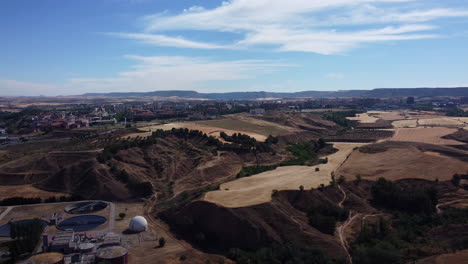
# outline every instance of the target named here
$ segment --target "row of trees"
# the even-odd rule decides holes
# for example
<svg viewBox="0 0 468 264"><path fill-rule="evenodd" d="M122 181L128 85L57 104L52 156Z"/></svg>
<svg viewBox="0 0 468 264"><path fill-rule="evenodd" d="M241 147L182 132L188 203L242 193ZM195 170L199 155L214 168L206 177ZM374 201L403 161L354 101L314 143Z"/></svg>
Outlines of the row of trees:
<svg viewBox="0 0 468 264"><path fill-rule="evenodd" d="M376 183L372 187L372 202L376 205L392 210L397 210L417 214L433 214L436 210L436 206L438 201L436 189L434 187L424 188L423 187L417 188L403 188L396 184L383 178L379 178Z"/></svg>
<svg viewBox="0 0 468 264"><path fill-rule="evenodd" d="M153 187L151 183L149 182L141 182L131 177L125 169L120 170L111 164L111 168L110 170L113 175L120 181L125 184L128 190L136 197L147 197L154 193Z"/></svg>
<svg viewBox="0 0 468 264"><path fill-rule="evenodd" d="M308 208L307 213L309 224L323 233L333 235L335 231L336 222L346 220L349 214L348 210L339 207L331 203L321 203L313 205Z"/></svg>
<svg viewBox="0 0 468 264"><path fill-rule="evenodd" d="M24 221L12 222L10 223L11 233L11 238L15 239L9 243L9 251L11 252L13 260L15 260L23 254L28 253L28 254L32 253L40 240L41 235L45 227L45 223L38 219L34 219L30 221Z"/></svg>
<svg viewBox="0 0 468 264"><path fill-rule="evenodd" d="M322 139L317 140L319 141L313 141L313 140L301 142L296 144L293 144L287 147L288 151L293 154L294 158L287 161L281 163L280 165L283 166L300 165L304 165L308 162L318 160L318 154L316 153L326 146L326 142Z"/></svg>
<svg viewBox="0 0 468 264"><path fill-rule="evenodd" d="M12 197L1 200L0 201L0 206L5 206L26 205L31 204L50 203L61 202L78 201L83 199L80 195L73 195L71 196L65 196L55 197L55 196L44 199L43 199L36 197L32 198L18 197Z"/></svg>
<svg viewBox="0 0 468 264"><path fill-rule="evenodd" d="M252 264L275 263L301 264L305 263L314 264L333 264L346 263L346 261L342 259L338 260L333 260L326 256L323 252L318 249L303 248L290 243L281 244L275 243L271 247L261 248L253 252L251 251L246 251L239 249L230 249L229 257L239 264Z"/></svg>
<svg viewBox="0 0 468 264"><path fill-rule="evenodd" d="M348 120L347 117L353 117L357 115L355 114L363 113L363 111L358 111L355 110L351 111L342 111L327 113L323 115L323 119L324 118L346 128L348 128L352 126L352 121Z"/></svg>

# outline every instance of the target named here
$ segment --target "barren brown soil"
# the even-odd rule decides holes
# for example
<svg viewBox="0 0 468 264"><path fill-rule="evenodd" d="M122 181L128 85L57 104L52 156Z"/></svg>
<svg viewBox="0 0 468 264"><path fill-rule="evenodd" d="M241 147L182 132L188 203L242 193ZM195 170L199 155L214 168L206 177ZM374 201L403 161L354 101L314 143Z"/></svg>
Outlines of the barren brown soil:
<svg viewBox="0 0 468 264"><path fill-rule="evenodd" d="M455 253L450 253L433 256L419 260L415 263L420 264L464 264L467 262L468 258L468 249L464 249L466 250L462 250Z"/></svg>
<svg viewBox="0 0 468 264"><path fill-rule="evenodd" d="M417 127L419 128L400 128L396 129L394 136L390 139L393 141L419 142L424 143L442 145L464 145L464 143L458 141L447 139L441 138L454 133L458 130L454 128L432 127L434 128L423 128Z"/></svg>
<svg viewBox="0 0 468 264"><path fill-rule="evenodd" d="M391 147L384 151L376 153L364 153L358 150L354 151L343 165L336 172L337 177L342 175L348 179L355 179L357 175L361 175L365 179L375 180L381 177L391 180L396 180L408 178L418 178L430 180L448 180L452 178L453 174L458 173L465 173L468 169L468 163L454 157L450 157L445 155L434 155L434 150L429 153L409 145L396 148Z"/></svg>
<svg viewBox="0 0 468 264"><path fill-rule="evenodd" d="M68 196L68 194L67 193L55 192L51 192L39 189L31 185L13 185L7 186L3 185L1 186L0 187L0 200L3 199L13 197L24 197L28 198L37 197L44 199L51 197Z"/></svg>
<svg viewBox="0 0 468 264"><path fill-rule="evenodd" d="M263 203L271 201L271 195L273 190L293 190L297 189L302 185L306 189L315 188L322 184L327 185L331 179L331 173L343 163L354 148L363 145L359 143L335 143L333 146L338 149L338 152L328 156L328 163L315 166L291 166L279 167L273 171L269 171L222 184L219 191L213 191L205 194L204 200L218 204L223 206L232 208L249 206ZM314 171L317 167L321 171Z"/></svg>

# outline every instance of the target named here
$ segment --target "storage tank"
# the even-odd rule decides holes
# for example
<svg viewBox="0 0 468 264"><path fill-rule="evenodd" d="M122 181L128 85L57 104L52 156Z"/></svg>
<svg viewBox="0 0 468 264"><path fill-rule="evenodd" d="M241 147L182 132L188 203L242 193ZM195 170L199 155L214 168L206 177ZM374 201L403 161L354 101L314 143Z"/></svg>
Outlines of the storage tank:
<svg viewBox="0 0 468 264"><path fill-rule="evenodd" d="M142 232L147 230L148 225L147 221L144 217L140 216L134 216L136 217L132 218L129 224L129 230L133 232Z"/></svg>
<svg viewBox="0 0 468 264"><path fill-rule="evenodd" d="M36 255L31 257L26 263L29 264L64 264L64 258L63 254L54 252L49 252L51 253L45 253Z"/></svg>
<svg viewBox="0 0 468 264"><path fill-rule="evenodd" d="M120 246L110 246L112 247L107 247L99 248L96 253L96 262L99 263L100 261L104 261L109 263L112 264L127 264L128 262L128 250Z"/></svg>

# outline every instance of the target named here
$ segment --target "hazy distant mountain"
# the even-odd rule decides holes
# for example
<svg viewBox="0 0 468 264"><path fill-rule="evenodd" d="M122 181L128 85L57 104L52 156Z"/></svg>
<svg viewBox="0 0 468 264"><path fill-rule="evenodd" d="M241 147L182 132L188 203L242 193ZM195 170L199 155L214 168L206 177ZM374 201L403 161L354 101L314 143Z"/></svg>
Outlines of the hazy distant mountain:
<svg viewBox="0 0 468 264"><path fill-rule="evenodd" d="M81 96L94 97L98 96L105 97L148 97L152 96L161 97L201 98L217 100L250 100L262 98L291 98L314 97L408 97L406 96L423 97L450 96L468 96L468 87L458 87L456 88L382 88L370 90L354 90L332 91L306 91L290 93L264 92L265 91L255 92L240 92L218 93L199 93L195 91L172 90L147 92L123 92L101 93L90 93L84 94Z"/></svg>

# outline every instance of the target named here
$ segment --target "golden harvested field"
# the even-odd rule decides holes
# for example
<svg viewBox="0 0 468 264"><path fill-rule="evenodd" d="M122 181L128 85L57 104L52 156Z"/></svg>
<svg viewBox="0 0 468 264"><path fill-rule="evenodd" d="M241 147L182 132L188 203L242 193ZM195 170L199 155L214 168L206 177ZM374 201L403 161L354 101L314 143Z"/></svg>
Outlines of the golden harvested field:
<svg viewBox="0 0 468 264"><path fill-rule="evenodd" d="M361 114L357 114L356 117L347 117L347 119L351 120L355 120L360 122L361 123L373 123L377 122L378 118L371 116L367 113L363 113Z"/></svg>
<svg viewBox="0 0 468 264"><path fill-rule="evenodd" d="M440 145L464 145L464 143L455 140L443 139L442 137L456 132L458 130L454 128L435 127L431 128L424 128L419 127L415 128L400 128L396 129L394 136L389 140L394 141L417 142L426 143Z"/></svg>
<svg viewBox="0 0 468 264"><path fill-rule="evenodd" d="M212 127L216 127L219 129L224 129L240 131L243 133L250 133L259 134L265 136L273 135L274 136L283 135L298 131L297 129L296 129L271 122L254 118L247 115L237 115L230 115L226 116L226 119L214 120L202 121L198 121L194 123L199 124L206 126Z"/></svg>
<svg viewBox="0 0 468 264"><path fill-rule="evenodd" d="M420 119L418 121L419 125L422 126L452 126L461 127L465 126L465 123L462 122L455 118L445 117L438 117L440 118Z"/></svg>
<svg viewBox="0 0 468 264"><path fill-rule="evenodd" d="M0 200L7 198L14 197L22 197L29 198L38 197L43 199L55 196L56 197L63 196L67 196L69 195L65 193L53 192L45 191L32 186L33 185L2 185L4 186L0 186Z"/></svg>
<svg viewBox="0 0 468 264"><path fill-rule="evenodd" d="M384 177L389 180L397 180L407 178L420 178L430 180L434 180L437 178L442 181L445 180L450 180L455 173L465 173L468 169L468 163L462 161L454 158L443 155L437 155L433 153L425 153L414 147L406 148L391 148L383 152L371 154L367 153L363 153L358 150L354 151L343 165L336 172L336 177L344 176L347 180L354 180L357 175L361 175L363 179L376 180L380 177Z"/></svg>
<svg viewBox="0 0 468 264"><path fill-rule="evenodd" d="M269 171L248 177L238 179L221 185L219 191L214 191L206 193L203 199L229 208L244 207L259 204L271 201L271 195L273 190L296 190L302 185L306 189L315 188L323 184L328 185L331 179L331 173L343 163L355 147L365 145L361 143L335 143L334 147L340 151L328 156L328 163L314 166L291 166L279 167L273 171ZM321 170L317 172L315 170L317 166Z"/></svg>
<svg viewBox="0 0 468 264"><path fill-rule="evenodd" d="M418 126L418 120L414 119L409 119L407 120L401 120L392 122L393 127L398 128L414 128Z"/></svg>
<svg viewBox="0 0 468 264"><path fill-rule="evenodd" d="M400 120L405 119L405 118L404 114L400 111L370 111L366 112L371 116L379 119L392 121L396 120Z"/></svg>
<svg viewBox="0 0 468 264"><path fill-rule="evenodd" d="M152 132L158 130L156 129L170 130L173 128L185 128L195 130L199 130L207 134L212 136L219 137L219 133L222 131L229 135L231 135L235 133L239 133L246 134L254 138L258 141L265 141L267 137L263 135L255 133L247 132L240 130L234 130L219 128L220 127L209 126L193 122L176 122L172 123L139 128L142 130L145 130L149 132L137 133L131 134L124 137L125 138L129 137L134 138L138 136L143 137L150 136Z"/></svg>

